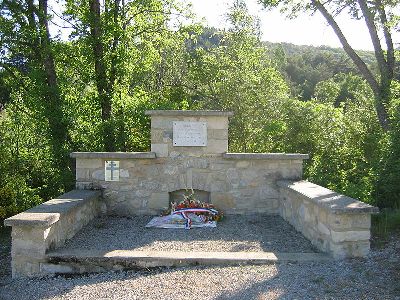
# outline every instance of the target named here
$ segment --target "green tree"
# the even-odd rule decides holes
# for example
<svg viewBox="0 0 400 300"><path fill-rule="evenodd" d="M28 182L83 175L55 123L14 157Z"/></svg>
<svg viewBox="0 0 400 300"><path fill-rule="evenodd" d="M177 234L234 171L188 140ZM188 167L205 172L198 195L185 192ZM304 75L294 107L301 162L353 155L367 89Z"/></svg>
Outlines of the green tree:
<svg viewBox="0 0 400 300"><path fill-rule="evenodd" d="M26 97L37 96L31 108L39 111L48 122L49 134L54 155L53 159L59 168L68 168L68 160L66 148L68 143L68 124L63 114L63 100L60 91L54 57L53 41L50 36L49 25L48 5L47 0L39 0L15 1L3 0L0 5L0 43L1 47L0 66L2 72L14 80L14 87L24 93Z"/></svg>
<svg viewBox="0 0 400 300"><path fill-rule="evenodd" d="M153 63L158 59L157 47L161 45L165 34L169 32L168 23L171 14L179 12L179 8L173 1L167 0L126 1L114 0L106 0L102 6L99 0L92 0L88 2L74 1L67 1L67 15L75 27L74 35L79 37L83 47L90 50L87 54L87 60L93 67L92 79L95 84L97 92L97 101L101 111L101 128L102 142L106 151L115 151L117 146L115 116L121 116L122 111L114 108L114 102L121 100L121 95L134 94L135 88L139 85L140 77L144 77L146 72L153 67Z"/></svg>
<svg viewBox="0 0 400 300"><path fill-rule="evenodd" d="M217 33L222 37L218 46L206 49L199 48L195 50L190 67L190 76L193 88L192 93L200 107L210 109L219 109L233 111L234 115L230 122L230 151L261 152L268 148L269 136L263 135L263 127L268 126L274 126L268 122L270 116L279 113L273 108L276 103L288 98L288 88L281 74L275 69L274 64L268 56L268 51L260 41L259 27L258 20L249 14L244 1L236 1L228 14L229 26L226 30Z"/></svg>
<svg viewBox="0 0 400 300"><path fill-rule="evenodd" d="M334 31L341 43L344 50L356 66L359 72L368 83L375 96L375 107L381 127L385 130L389 130L389 120L388 109L390 97L390 87L394 78L395 54L392 37L392 32L399 20L395 14L396 9L398 9L400 4L398 1L384 1L380 0L368 1L364 0L350 1L327 1L323 2L318 0L303 1L291 0L258 0L267 8L281 6L284 11L288 12L290 16L294 16L301 11L320 12ZM360 19L364 19L371 38L378 66L378 75L375 76L367 65L350 45L347 39L336 21L335 17L343 11L348 11L353 18ZM379 36L380 29L384 37L381 43ZM382 42L384 42L387 49L385 52Z"/></svg>
<svg viewBox="0 0 400 300"><path fill-rule="evenodd" d="M373 94L365 80L358 75L340 73L327 80L318 83L315 88L315 99L319 102L329 104L333 104L336 108L343 104L345 105L350 102L359 106L360 107L371 107L370 103L373 98Z"/></svg>

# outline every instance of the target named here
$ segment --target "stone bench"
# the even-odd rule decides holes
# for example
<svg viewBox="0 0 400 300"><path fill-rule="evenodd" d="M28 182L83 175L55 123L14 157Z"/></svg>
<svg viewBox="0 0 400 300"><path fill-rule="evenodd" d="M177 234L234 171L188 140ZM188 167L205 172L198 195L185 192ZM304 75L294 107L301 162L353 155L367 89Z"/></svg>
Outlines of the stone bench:
<svg viewBox="0 0 400 300"><path fill-rule="evenodd" d="M318 249L329 253L335 258L362 257L368 254L370 246L370 236L371 214L379 212L377 208L357 200L337 193L307 181L279 181L278 185L280 189L280 213L282 217L292 225L313 243Z"/></svg>
<svg viewBox="0 0 400 300"><path fill-rule="evenodd" d="M46 202L40 205L9 218L4 221L5 226L12 226L12 274L13 278L27 276L35 276L48 273L46 269L46 252L59 247L63 245L65 241L71 238L84 226L100 212L100 206L98 199L101 194L101 191L79 190L73 190L55 199Z"/></svg>

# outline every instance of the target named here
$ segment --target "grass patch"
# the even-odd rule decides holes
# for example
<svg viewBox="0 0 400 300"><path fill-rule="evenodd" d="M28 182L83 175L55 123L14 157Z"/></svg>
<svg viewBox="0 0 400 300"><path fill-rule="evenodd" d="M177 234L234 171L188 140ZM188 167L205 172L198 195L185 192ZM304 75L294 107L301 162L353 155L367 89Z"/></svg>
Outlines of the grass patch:
<svg viewBox="0 0 400 300"><path fill-rule="evenodd" d="M10 255L11 247L11 229L10 227L6 227L0 226L0 280L10 275L11 273L11 253Z"/></svg>
<svg viewBox="0 0 400 300"><path fill-rule="evenodd" d="M400 233L400 209L392 210L394 209L386 209L376 215L372 215L372 222L371 226L372 240L376 246L380 246L384 245L387 241L389 236L393 233Z"/></svg>
<svg viewBox="0 0 400 300"><path fill-rule="evenodd" d="M0 226L0 255L3 255L5 251L6 252L9 251L9 250L11 246L11 228L9 227L4 227Z"/></svg>

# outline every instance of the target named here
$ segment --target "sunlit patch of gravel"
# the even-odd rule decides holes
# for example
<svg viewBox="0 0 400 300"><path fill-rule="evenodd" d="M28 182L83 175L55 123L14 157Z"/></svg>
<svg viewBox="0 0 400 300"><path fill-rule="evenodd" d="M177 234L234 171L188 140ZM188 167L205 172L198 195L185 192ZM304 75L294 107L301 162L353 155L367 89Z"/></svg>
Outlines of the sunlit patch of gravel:
<svg viewBox="0 0 400 300"><path fill-rule="evenodd" d="M217 228L194 228L190 230L176 229L144 228L152 217L146 216L136 216L127 218L119 217L104 217L95 219L66 244L66 248L112 250L117 249L171 251L223 251L227 252L246 251L303 252L316 252L312 244L279 216L263 215L257 215L227 216L223 221L218 223Z"/></svg>

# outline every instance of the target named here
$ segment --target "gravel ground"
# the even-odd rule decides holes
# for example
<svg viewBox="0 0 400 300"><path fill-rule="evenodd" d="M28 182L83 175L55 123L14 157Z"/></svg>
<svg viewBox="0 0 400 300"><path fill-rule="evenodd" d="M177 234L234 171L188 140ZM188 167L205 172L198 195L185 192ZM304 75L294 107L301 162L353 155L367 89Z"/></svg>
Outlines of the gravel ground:
<svg viewBox="0 0 400 300"><path fill-rule="evenodd" d="M118 217L98 218L93 221L66 244L65 248L111 250L119 249L130 250L146 250L169 251L173 250L182 251L223 251L227 252L246 251L303 252L317 252L310 242L279 216L261 215L251 215L249 216L227 216L223 221L218 223L217 228L194 228L190 230L178 229L168 229L148 228L144 227L152 217L146 216L140 216L125 218Z"/></svg>
<svg viewBox="0 0 400 300"><path fill-rule="evenodd" d="M19 279L10 280L9 274L0 279L0 300L13 299L19 300L32 299L186 299L291 299L391 299L400 300L400 234L393 234L384 248L373 249L368 257L364 259L355 259L340 261L297 263L283 263L259 266L215 267L161 268L144 271L113 272L81 276L59 276L51 278ZM0 262L0 268L4 267L5 261Z"/></svg>
<svg viewBox="0 0 400 300"><path fill-rule="evenodd" d="M400 249L399 236L396 236L383 250L373 250L367 259L357 259L319 263L306 263L296 264L284 263L261 266L214 267L163 269L157 269L144 272L113 272L83 276L12 280L0 287L0 299L135 299L239 299L400 299Z"/></svg>

